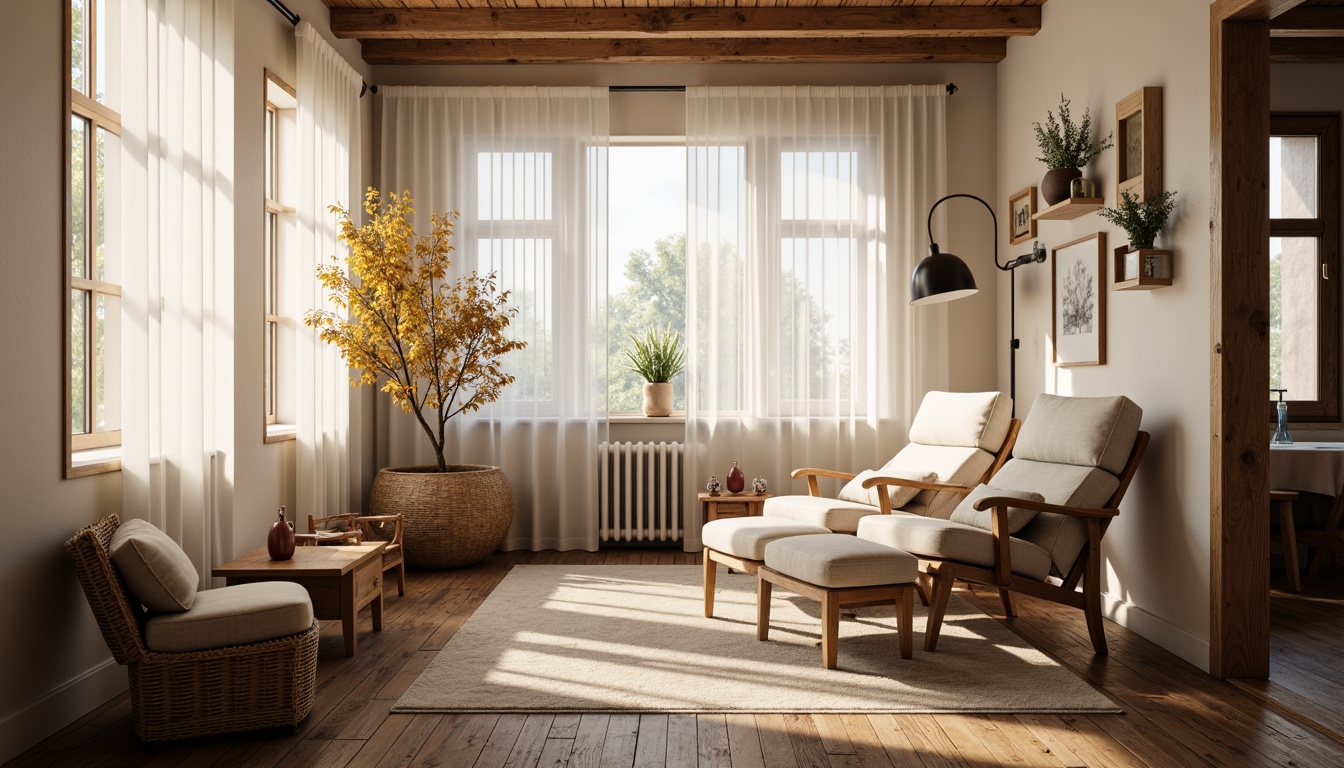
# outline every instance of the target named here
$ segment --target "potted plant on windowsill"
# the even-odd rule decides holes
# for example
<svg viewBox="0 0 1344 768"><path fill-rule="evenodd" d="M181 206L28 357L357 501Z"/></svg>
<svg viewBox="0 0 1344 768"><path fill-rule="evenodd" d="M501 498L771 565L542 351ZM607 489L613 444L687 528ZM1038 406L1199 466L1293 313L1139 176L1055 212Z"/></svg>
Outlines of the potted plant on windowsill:
<svg viewBox="0 0 1344 768"><path fill-rule="evenodd" d="M500 545L512 522L514 507L510 485L498 467L448 464L445 459L445 426L449 419L497 400L514 378L503 371L499 359L526 343L508 339L504 333L516 311L508 306L508 291L497 292L494 273L483 277L474 272L454 280L447 277L454 214L432 214L430 235L417 237L408 218L415 210L411 193L389 194L380 206L380 192L370 187L365 200L366 224L357 228L346 209L334 205L328 209L339 216L339 240L349 246L349 254L317 269L317 275L337 311L313 309L305 316L305 324L318 330L321 340L335 346L358 375L350 380L354 386L379 384L404 413L412 414L429 439L437 464L384 468L375 477L369 504L372 514L403 514L404 556L407 566L427 568L455 567L478 562Z"/></svg>
<svg viewBox="0 0 1344 768"><path fill-rule="evenodd" d="M1093 141L1089 108L1080 123L1076 124L1071 120L1070 101L1061 95L1057 119L1054 112L1048 111L1045 126L1038 122L1034 123L1036 138L1042 154L1038 159L1046 164L1049 169L1041 183L1041 195L1048 205L1054 205L1070 197L1070 185L1073 179L1082 177L1081 168L1086 167L1100 152L1113 146L1112 133L1097 143Z"/></svg>
<svg viewBox="0 0 1344 768"><path fill-rule="evenodd" d="M631 336L632 348L625 350L630 363L630 369L646 380L643 389L643 414L648 417L666 417L671 415L674 404L672 378L684 371L685 352L680 335L672 331L669 326L661 332L649 329L642 338Z"/></svg>
<svg viewBox="0 0 1344 768"><path fill-rule="evenodd" d="M1172 284L1172 250L1154 248L1156 237L1165 227L1174 209L1176 193L1168 191L1161 192L1142 202L1127 191L1122 193L1118 207L1101 209L1098 215L1124 230L1129 238L1128 246L1116 249L1115 278L1118 287L1153 287Z"/></svg>

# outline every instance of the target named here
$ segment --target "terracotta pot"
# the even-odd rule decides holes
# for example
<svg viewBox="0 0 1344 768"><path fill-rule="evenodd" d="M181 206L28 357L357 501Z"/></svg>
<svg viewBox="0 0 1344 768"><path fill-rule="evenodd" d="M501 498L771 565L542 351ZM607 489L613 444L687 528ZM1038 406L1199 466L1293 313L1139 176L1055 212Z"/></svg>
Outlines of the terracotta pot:
<svg viewBox="0 0 1344 768"><path fill-rule="evenodd" d="M672 415L674 399L673 384L664 382L658 383L650 383L643 384L643 414L648 417L666 417Z"/></svg>
<svg viewBox="0 0 1344 768"><path fill-rule="evenodd" d="M511 526L515 509L510 483L499 468L481 465L449 465L447 472L438 472L436 466L410 466L381 469L374 480L369 503L371 515L403 514L404 536L403 550L406 565L424 569L461 567L479 562L499 547Z"/></svg>
<svg viewBox="0 0 1344 768"><path fill-rule="evenodd" d="M1040 188L1040 192L1048 207L1057 204L1069 198L1070 194L1070 185L1073 179L1081 177L1081 170L1077 168L1067 168L1063 169L1050 169L1043 177Z"/></svg>

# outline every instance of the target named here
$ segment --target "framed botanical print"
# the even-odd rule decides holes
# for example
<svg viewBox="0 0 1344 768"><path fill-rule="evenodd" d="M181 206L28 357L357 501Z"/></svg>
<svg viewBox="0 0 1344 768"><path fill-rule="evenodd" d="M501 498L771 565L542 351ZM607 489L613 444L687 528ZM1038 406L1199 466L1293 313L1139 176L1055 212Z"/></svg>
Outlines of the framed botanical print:
<svg viewBox="0 0 1344 768"><path fill-rule="evenodd" d="M1126 191L1141 203L1163 190L1162 129L1162 87L1145 87L1116 103L1117 171L1116 204L1120 204Z"/></svg>
<svg viewBox="0 0 1344 768"><path fill-rule="evenodd" d="M1036 187L1030 186L1016 193L1009 198L1009 224L1010 244L1014 245L1036 238L1037 234L1034 216L1036 212Z"/></svg>
<svg viewBox="0 0 1344 768"><path fill-rule="evenodd" d="M1105 232L1097 232L1055 248L1052 252L1052 334L1055 366L1101 365L1105 363L1106 333L1106 287Z"/></svg>

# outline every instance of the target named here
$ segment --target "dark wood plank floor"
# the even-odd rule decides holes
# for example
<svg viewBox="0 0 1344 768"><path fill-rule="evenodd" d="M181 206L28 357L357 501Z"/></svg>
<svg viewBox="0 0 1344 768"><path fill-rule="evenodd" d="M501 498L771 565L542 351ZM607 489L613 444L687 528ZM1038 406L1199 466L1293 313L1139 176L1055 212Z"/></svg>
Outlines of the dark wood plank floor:
<svg viewBox="0 0 1344 768"><path fill-rule="evenodd" d="M390 707L514 563L692 564L698 557L668 550L617 550L598 553L500 553L479 566L455 571L410 573L407 596L387 594L383 632L370 632L366 610L361 619L357 658L343 658L339 624L323 624L315 709L295 734L270 732L147 747L133 740L127 696L113 700L11 762L16 766L456 766L476 768L860 768L1036 766L1344 766L1344 745L1254 692L1215 680L1138 636L1109 623L1110 657L1094 657L1080 613L1028 598L1019 599L1020 616L1008 626L1105 691L1125 708L1125 715L799 715L706 714L580 715L559 714L423 715L389 714ZM1295 690L1314 700L1328 685L1293 656L1280 653L1275 671L1293 669ZM1313 630L1306 614L1299 623L1319 658L1341 634L1338 629ZM968 598L992 615L998 611L998 595L966 593Z"/></svg>

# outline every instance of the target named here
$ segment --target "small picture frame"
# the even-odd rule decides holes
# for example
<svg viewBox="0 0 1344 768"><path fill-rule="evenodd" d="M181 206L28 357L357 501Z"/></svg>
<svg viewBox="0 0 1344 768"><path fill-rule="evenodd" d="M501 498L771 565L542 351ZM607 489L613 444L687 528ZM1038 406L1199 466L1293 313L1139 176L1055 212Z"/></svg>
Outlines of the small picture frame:
<svg viewBox="0 0 1344 768"><path fill-rule="evenodd" d="M1030 186L1010 196L1009 201L1009 226L1010 244L1014 245L1035 239L1037 235L1037 224L1034 216L1036 212L1036 187Z"/></svg>
<svg viewBox="0 0 1344 768"><path fill-rule="evenodd" d="M1116 103L1116 153L1117 173L1116 200L1118 205L1126 191L1141 203L1163 190L1162 132L1163 128L1162 87L1145 87Z"/></svg>
<svg viewBox="0 0 1344 768"><path fill-rule="evenodd" d="M1098 232L1057 247L1052 252L1052 334L1055 366L1061 367L1105 364L1106 332L1106 287L1105 232Z"/></svg>

